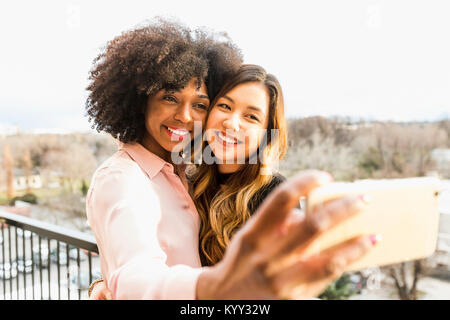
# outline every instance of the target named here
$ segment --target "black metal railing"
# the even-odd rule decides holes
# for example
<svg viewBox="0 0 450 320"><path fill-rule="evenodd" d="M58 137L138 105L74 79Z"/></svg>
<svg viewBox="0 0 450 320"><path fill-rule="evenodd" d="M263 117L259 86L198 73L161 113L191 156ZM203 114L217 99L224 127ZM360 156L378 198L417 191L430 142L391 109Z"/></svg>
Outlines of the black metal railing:
<svg viewBox="0 0 450 320"><path fill-rule="evenodd" d="M87 290L91 282L97 278L101 277L99 264L98 249L93 236L18 215L6 212L0 210L0 300L33 299L50 300L59 299L87 299Z"/></svg>

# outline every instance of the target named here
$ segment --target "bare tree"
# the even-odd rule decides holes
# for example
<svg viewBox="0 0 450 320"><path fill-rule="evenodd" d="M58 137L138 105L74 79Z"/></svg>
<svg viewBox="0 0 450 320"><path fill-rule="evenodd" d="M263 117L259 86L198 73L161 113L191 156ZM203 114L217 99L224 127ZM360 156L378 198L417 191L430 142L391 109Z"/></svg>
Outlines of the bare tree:
<svg viewBox="0 0 450 320"><path fill-rule="evenodd" d="M14 182L14 171L13 173L14 166L9 144L5 144L4 147L4 165L6 173L6 192L8 200L12 199L15 195Z"/></svg>
<svg viewBox="0 0 450 320"><path fill-rule="evenodd" d="M91 151L86 144L71 143L73 144L68 148L57 150L51 150L44 155L42 161L42 166L44 170L58 172L63 179L68 185L71 192L73 192L76 184L81 182L83 179L88 180L96 169L97 162Z"/></svg>
<svg viewBox="0 0 450 320"><path fill-rule="evenodd" d="M336 145L333 136L323 137L318 129L316 132L310 135L307 139L299 141L292 145L288 150L287 156L280 164L280 170L284 175L289 176L299 170L303 170L313 168L330 172L338 180L353 180L356 176L355 171L357 158L350 146L344 145Z"/></svg>
<svg viewBox="0 0 450 320"><path fill-rule="evenodd" d="M423 277L424 267L425 260L416 260L409 263L405 262L400 264L388 267L388 273L394 281L397 292L399 299L404 300L417 300L418 294L417 285L421 277Z"/></svg>
<svg viewBox="0 0 450 320"><path fill-rule="evenodd" d="M31 193L31 186L30 182L32 173L32 169L33 167L29 150L27 149L25 152L23 160L24 166L25 167L23 167L26 180L26 193Z"/></svg>

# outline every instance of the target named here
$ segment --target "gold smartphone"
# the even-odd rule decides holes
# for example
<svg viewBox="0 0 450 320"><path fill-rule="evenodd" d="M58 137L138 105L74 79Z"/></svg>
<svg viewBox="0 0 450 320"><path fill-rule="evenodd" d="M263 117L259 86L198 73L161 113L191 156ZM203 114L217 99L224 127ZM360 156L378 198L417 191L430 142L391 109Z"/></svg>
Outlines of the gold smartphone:
<svg viewBox="0 0 450 320"><path fill-rule="evenodd" d="M440 187L440 179L426 177L424 178L389 179L377 180L361 180L353 182L334 182L316 189L309 193L306 199L306 215L311 214L315 207L326 201L353 194L357 195L362 194L367 195L370 201L366 209L341 223L317 238L313 245L308 249L308 253L315 254L341 242L359 235L377 234L381 236L381 241L366 255L358 261L349 266L348 271L356 271L370 267L387 265L429 257L436 249L439 225L438 199Z"/></svg>

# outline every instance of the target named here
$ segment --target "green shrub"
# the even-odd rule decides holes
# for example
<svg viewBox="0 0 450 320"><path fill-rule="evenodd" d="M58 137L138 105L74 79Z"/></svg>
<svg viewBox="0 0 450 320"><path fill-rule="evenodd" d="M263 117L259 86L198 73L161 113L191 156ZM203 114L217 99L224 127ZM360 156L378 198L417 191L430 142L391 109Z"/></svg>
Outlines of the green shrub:
<svg viewBox="0 0 450 320"><path fill-rule="evenodd" d="M359 160L358 167L363 170L364 173L370 177L373 173L374 172L383 168L384 164L383 162L383 158L381 154L377 149L373 147L369 147L369 149L363 154L362 155Z"/></svg>
<svg viewBox="0 0 450 320"><path fill-rule="evenodd" d="M350 277L348 274L345 274L328 286L326 290L319 296L320 299L325 300L344 300L357 293L351 286Z"/></svg>
<svg viewBox="0 0 450 320"><path fill-rule="evenodd" d="M10 200L9 205L15 205L15 203L17 200L22 201L33 204L37 204L38 200L38 197L34 194L32 193L28 193L22 196L17 196L13 198Z"/></svg>
<svg viewBox="0 0 450 320"><path fill-rule="evenodd" d="M84 196L86 196L88 191L89 187L84 179L82 181L81 191Z"/></svg>

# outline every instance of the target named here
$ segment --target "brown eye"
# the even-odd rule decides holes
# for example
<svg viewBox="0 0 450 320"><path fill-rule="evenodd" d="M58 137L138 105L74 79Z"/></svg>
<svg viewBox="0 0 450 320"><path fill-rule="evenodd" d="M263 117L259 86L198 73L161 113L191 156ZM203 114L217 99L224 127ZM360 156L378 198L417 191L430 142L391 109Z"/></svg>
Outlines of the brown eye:
<svg viewBox="0 0 450 320"><path fill-rule="evenodd" d="M167 100L165 101L176 103L177 101L175 97L168 95L167 96L163 96L163 100Z"/></svg>
<svg viewBox="0 0 450 320"><path fill-rule="evenodd" d="M226 104L218 104L217 106L224 109L231 110L230 106L229 106Z"/></svg>
<svg viewBox="0 0 450 320"><path fill-rule="evenodd" d="M207 106L201 103L197 104L196 103L196 107L202 109L203 110L207 110Z"/></svg>

